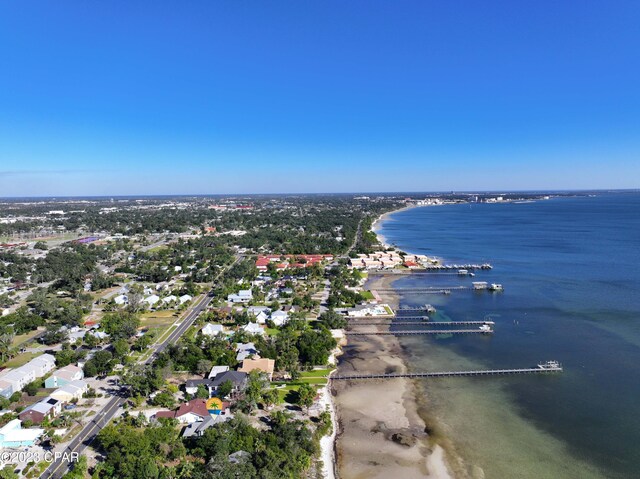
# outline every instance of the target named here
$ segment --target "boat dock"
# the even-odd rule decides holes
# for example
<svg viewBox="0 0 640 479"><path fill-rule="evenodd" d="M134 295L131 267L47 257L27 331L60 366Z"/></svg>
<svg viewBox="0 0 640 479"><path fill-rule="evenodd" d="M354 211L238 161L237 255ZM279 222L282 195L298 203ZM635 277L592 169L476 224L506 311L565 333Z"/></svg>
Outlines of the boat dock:
<svg viewBox="0 0 640 479"><path fill-rule="evenodd" d="M370 322L358 322L352 323L348 326L381 325L397 326L416 325L436 327L449 326L460 326L485 325L492 326L496 324L492 321L458 321L440 322L418 321L398 321L386 322L380 321L376 322L372 321Z"/></svg>
<svg viewBox="0 0 640 479"><path fill-rule="evenodd" d="M485 263L483 264L468 264L464 265L450 264L441 264L427 265L415 270L403 270L399 269L381 270L369 270L369 275L386 275L429 274L429 272L441 271L460 270L465 270L469 271L478 270L490 270L494 267L489 263Z"/></svg>
<svg viewBox="0 0 640 479"><path fill-rule="evenodd" d="M411 378L428 378L451 377L466 377L507 375L528 374L542 374L563 372L563 367L556 361L546 361L548 362L538 364L537 367L529 368L500 369L488 370L448 371L438 372L406 373L374 374L335 375L330 376L328 380L355 380L378 379Z"/></svg>
<svg viewBox="0 0 640 479"><path fill-rule="evenodd" d="M381 335L395 335L399 336L416 335L427 335L470 334L491 334L495 331L489 328L485 329L466 329L444 330L416 330L394 331L373 331L369 332L357 331L356 332L348 331L344 334L348 336L358 336Z"/></svg>
<svg viewBox="0 0 640 479"><path fill-rule="evenodd" d="M447 290L447 291L468 290L474 289L470 286L460 286L438 286L415 288L377 288L376 291L380 292L413 293L413 292L418 293L441 292Z"/></svg>

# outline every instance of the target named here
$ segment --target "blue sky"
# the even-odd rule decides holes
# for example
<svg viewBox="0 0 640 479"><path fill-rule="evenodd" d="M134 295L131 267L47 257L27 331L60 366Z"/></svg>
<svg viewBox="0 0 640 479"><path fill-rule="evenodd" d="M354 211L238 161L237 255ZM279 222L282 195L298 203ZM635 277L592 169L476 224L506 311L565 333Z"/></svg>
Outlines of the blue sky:
<svg viewBox="0 0 640 479"><path fill-rule="evenodd" d="M640 188L640 1L605 1L445 1L259 1L232 1L150 2L98 1L8 2L0 3L0 196L316 192Z"/></svg>

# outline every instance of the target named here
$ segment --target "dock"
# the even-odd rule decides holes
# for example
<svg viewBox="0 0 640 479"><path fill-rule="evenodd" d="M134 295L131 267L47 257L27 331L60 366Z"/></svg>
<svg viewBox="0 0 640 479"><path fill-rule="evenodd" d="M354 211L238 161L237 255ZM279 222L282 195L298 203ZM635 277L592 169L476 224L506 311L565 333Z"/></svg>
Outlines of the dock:
<svg viewBox="0 0 640 479"><path fill-rule="evenodd" d="M557 361L549 361L547 362L538 364L537 367L529 368L500 369L486 370L451 371L412 373L369 374L339 375L331 375L328 380L356 380L379 379L410 378L430 378L463 377L495 376L504 375L533 374L546 374L563 372L563 368Z"/></svg>
<svg viewBox="0 0 640 479"><path fill-rule="evenodd" d="M347 331L344 335L351 336L359 336L382 335L394 335L398 336L417 335L427 335L470 334L492 334L494 331L490 329L466 329L444 330L416 330L394 331L379 331L365 332L359 331L355 332L351 331Z"/></svg>
<svg viewBox="0 0 640 479"><path fill-rule="evenodd" d="M358 322L352 323L348 326L380 325L397 326L418 325L428 327L437 327L450 326L448 327L461 326L485 325L492 326L496 323L492 321L459 321L437 322L431 322L426 320L424 321L402 321L382 322L384 321Z"/></svg>
<svg viewBox="0 0 640 479"><path fill-rule="evenodd" d="M441 264L427 265L415 270L403 270L399 269L381 270L369 270L369 275L411 275L428 274L431 272L458 270L464 269L469 271L480 270L490 270L494 267L489 263L482 264L467 264L463 265L453 264Z"/></svg>

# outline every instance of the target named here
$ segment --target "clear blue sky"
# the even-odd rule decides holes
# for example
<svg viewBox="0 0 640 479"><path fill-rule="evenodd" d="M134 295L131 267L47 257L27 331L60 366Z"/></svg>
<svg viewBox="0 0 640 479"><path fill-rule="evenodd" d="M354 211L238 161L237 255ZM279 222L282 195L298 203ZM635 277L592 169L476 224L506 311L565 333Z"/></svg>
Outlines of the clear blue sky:
<svg viewBox="0 0 640 479"><path fill-rule="evenodd" d="M0 3L0 196L308 192L554 189L559 188L640 188L640 2L636 1L283 1L191 1L187 2L71 1L32 2L21 0Z"/></svg>

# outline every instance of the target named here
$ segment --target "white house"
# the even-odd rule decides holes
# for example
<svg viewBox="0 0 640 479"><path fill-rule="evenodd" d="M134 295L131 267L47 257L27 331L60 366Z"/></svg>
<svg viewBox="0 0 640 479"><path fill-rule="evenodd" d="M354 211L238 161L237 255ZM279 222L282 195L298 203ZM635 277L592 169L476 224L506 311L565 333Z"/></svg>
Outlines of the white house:
<svg viewBox="0 0 640 479"><path fill-rule="evenodd" d="M144 302L147 303L149 307L151 307L158 303L160 301L160 297L154 294L152 294L144 299Z"/></svg>
<svg viewBox="0 0 640 479"><path fill-rule="evenodd" d="M253 342L248 343L236 343L236 350L237 354L236 359L238 361L242 361L250 356L258 357L258 351L255 346Z"/></svg>
<svg viewBox="0 0 640 479"><path fill-rule="evenodd" d="M242 328L244 331L250 334L253 334L264 335L264 331L262 327L258 324L256 323L250 322Z"/></svg>
<svg viewBox="0 0 640 479"><path fill-rule="evenodd" d="M250 290L241 290L236 294L230 294L227 299L229 302L236 303L246 303L251 301L252 299L252 291Z"/></svg>
<svg viewBox="0 0 640 479"><path fill-rule="evenodd" d="M209 379L215 378L218 374L229 371L229 366L213 366L208 376Z"/></svg>
<svg viewBox="0 0 640 479"><path fill-rule="evenodd" d="M207 323L203 328L202 327L201 333L206 336L216 336L222 333L223 333L224 329L222 325L218 324Z"/></svg>
<svg viewBox="0 0 640 479"><path fill-rule="evenodd" d="M193 299L191 295L186 294L181 296L180 295L179 301L180 299L180 304L184 304L184 303L192 300Z"/></svg>
<svg viewBox="0 0 640 479"><path fill-rule="evenodd" d="M13 419L0 429L0 448L9 448L28 447L33 446L38 438L45 432L44 429L38 428L33 428L23 429L20 419Z"/></svg>
<svg viewBox="0 0 640 479"><path fill-rule="evenodd" d="M83 394L87 392L89 387L85 381L80 380L76 380L67 384L53 392L50 396L53 398L63 402L70 402L75 399L79 399L82 398Z"/></svg>
<svg viewBox="0 0 640 479"><path fill-rule="evenodd" d="M288 322L289 318L288 314L284 311L280 310L276 311L274 311L271 315L271 319L276 326L281 326Z"/></svg>
<svg viewBox="0 0 640 479"><path fill-rule="evenodd" d="M168 304L178 300L178 298L174 295L170 295L162 299L163 304Z"/></svg>
<svg viewBox="0 0 640 479"><path fill-rule="evenodd" d="M124 305L128 304L128 296L126 295L122 294L118 296L117 295L114 299L114 302L118 305Z"/></svg>
<svg viewBox="0 0 640 479"><path fill-rule="evenodd" d="M44 376L55 368L55 357L49 354L44 354L33 359L26 364L13 370L6 370L0 373L0 395L6 398L10 397L15 392L20 391L29 383Z"/></svg>

